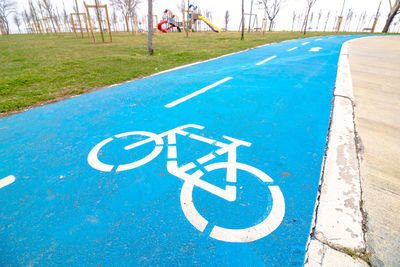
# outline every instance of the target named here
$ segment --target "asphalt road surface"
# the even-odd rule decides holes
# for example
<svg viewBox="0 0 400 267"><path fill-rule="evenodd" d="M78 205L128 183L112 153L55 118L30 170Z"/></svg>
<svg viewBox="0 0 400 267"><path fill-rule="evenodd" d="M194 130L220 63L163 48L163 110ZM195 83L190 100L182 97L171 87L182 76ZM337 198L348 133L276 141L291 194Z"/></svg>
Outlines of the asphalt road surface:
<svg viewBox="0 0 400 267"><path fill-rule="evenodd" d="M358 36L332 36L282 42L265 46L105 89L0 119L0 265L73 265L77 266L188 265L270 265L282 266L303 264L318 188L328 129L339 54L343 43Z"/></svg>

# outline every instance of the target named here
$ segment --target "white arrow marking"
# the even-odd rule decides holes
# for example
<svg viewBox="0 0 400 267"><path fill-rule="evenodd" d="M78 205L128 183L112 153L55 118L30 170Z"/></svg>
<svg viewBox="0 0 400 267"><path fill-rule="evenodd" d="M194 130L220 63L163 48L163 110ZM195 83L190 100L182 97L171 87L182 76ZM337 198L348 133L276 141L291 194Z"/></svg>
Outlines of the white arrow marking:
<svg viewBox="0 0 400 267"><path fill-rule="evenodd" d="M9 175L11 176L8 176L2 179L0 179L0 188L2 188L14 182L16 179L13 175Z"/></svg>
<svg viewBox="0 0 400 267"><path fill-rule="evenodd" d="M313 52L318 52L322 49L324 48L319 47L315 47L313 48L312 48L308 51Z"/></svg>

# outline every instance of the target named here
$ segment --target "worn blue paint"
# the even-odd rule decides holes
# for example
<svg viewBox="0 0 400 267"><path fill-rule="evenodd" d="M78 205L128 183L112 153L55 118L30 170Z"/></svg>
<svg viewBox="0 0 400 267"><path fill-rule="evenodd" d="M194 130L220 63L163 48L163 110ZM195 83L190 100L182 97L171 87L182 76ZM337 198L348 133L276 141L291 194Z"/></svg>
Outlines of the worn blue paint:
<svg viewBox="0 0 400 267"><path fill-rule="evenodd" d="M325 146L338 59L342 43L356 37L352 36L339 36L330 39L326 37L289 41L270 45L193 66L116 86L17 114L0 120L0 178L13 174L18 179L12 184L0 189L0 265L40 265L44 266L65 265L89 266L176 265L261 265L276 266L299 265L303 263L318 187L321 167ZM99 142L118 133L141 130L160 133L188 123L206 126L201 135L219 140L225 135L252 142L251 148L239 147L237 161L256 167L269 175L282 190L286 205L285 217L280 227L269 236L251 243L227 243L211 239L206 231L202 234L188 222L181 209L179 195L183 182L166 171L166 148L156 159L144 166L125 172L100 172L90 167L87 162L88 152ZM252 177L240 172L238 185L244 189L235 203L229 203L196 188L194 192L194 201L199 212L210 221L229 227L245 227L255 224L271 207L265 187ZM181 138L178 142L178 159L186 164L208 153L209 146ZM125 163L137 155L121 150L121 143L108 147L101 157L106 163ZM163 106L226 77L233 79L175 107L168 109ZM203 178L223 186L223 180L211 175ZM273 55L278 57L260 66L255 64ZM311 47L323 47L320 52L308 52ZM300 48L290 52L286 51L296 45ZM300 45L309 40L309 45Z"/></svg>

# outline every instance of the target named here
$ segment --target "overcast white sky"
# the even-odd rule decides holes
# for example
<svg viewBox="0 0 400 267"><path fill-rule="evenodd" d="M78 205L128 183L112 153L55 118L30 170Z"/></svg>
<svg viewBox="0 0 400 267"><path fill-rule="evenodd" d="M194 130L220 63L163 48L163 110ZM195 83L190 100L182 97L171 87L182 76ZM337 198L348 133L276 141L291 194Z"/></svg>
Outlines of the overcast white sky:
<svg viewBox="0 0 400 267"><path fill-rule="evenodd" d="M224 27L224 17L226 10L229 10L230 16L230 21L227 27L231 30L238 29L241 17L241 0L191 0L192 3L203 10L207 9L212 12L212 23L220 27ZM356 29L360 14L366 11L368 15L364 27L371 27L372 22L368 25L372 16L377 12L380 0L346 0L344 17L350 8L357 16L353 21L352 29ZM286 0L276 20L276 30L291 30L293 12L296 12L297 14L304 13L306 0ZM342 0L318 0L312 10L314 17L312 27L316 27L319 12L322 10L322 16L320 24L320 29L324 27L327 13L331 12L328 28L332 28L334 24L334 19L335 15L340 13L343 2ZM180 17L177 6L182 0L153 0L154 4L154 14L158 14L160 18L164 9L170 9ZM386 20L389 9L389 0L382 0L382 4L380 12L381 14L376 31L381 31ZM73 0L51 0L61 11L63 1L68 11L72 13L72 6ZM253 13L257 13L260 27L264 11L256 3L260 0L254 0ZM138 12L140 16L144 16L147 11L147 0L141 0L142 2L139 6ZM20 13L27 4L28 0L15 0L18 5L18 10ZM250 13L251 0L245 0L245 12ZM12 22L12 18L8 18L11 23L11 30L16 33L16 28ZM95 0L86 0L87 3L91 3ZM102 3L108 3L108 0L102 0ZM84 1L78 0L79 3Z"/></svg>

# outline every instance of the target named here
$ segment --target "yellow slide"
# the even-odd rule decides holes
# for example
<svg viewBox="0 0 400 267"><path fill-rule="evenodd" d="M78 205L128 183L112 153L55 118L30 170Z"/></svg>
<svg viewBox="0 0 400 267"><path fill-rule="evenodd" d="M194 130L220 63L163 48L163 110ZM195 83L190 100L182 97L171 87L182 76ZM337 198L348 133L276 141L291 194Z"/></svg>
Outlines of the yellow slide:
<svg viewBox="0 0 400 267"><path fill-rule="evenodd" d="M199 19L203 20L213 31L218 33L221 32L223 31L214 25L204 17L203 16L199 16Z"/></svg>

